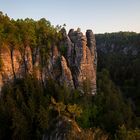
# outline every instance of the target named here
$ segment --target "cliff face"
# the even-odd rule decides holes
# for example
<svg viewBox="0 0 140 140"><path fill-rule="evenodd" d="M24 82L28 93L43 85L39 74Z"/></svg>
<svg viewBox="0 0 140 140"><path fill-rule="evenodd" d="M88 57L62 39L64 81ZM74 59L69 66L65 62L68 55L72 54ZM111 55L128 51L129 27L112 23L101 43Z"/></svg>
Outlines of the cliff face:
<svg viewBox="0 0 140 140"><path fill-rule="evenodd" d="M31 51L30 47L28 47L24 49L24 53L19 51L20 50L16 49L11 50L8 46L5 46L1 48L0 53L1 64L0 79L0 91L2 87L5 83L12 81L17 78L22 78L27 72L31 74L33 71L32 58Z"/></svg>
<svg viewBox="0 0 140 140"><path fill-rule="evenodd" d="M65 83L68 86L72 88L77 88L81 90L82 90L82 88L83 84L88 82L91 88L91 92L93 95L96 91L96 70L97 58L96 51L95 38L91 30L86 31L86 36L82 33L79 31L74 31L72 28L67 35L64 29L62 32L63 40L56 46L57 45L52 45L50 51L47 56L48 57L43 57L41 54L41 49L40 51L37 47L32 50L31 50L30 46L28 46L21 51L20 49L12 49L12 50L7 46L1 47L0 54L1 63L0 80L0 88L2 88L3 84L9 81L13 81L13 79L20 78L22 78L25 74L29 73L30 74L35 74L36 77L44 83L45 83L45 79L50 78L51 78L57 81L58 83L63 84ZM45 49L45 46L40 47Z"/></svg>
<svg viewBox="0 0 140 140"><path fill-rule="evenodd" d="M89 83L92 89L91 90L92 94L93 92L93 95L96 89L96 62L97 60L96 55L96 51L95 38L91 30L88 30L86 33L87 37L85 36L80 32L72 30L70 30L69 35L69 37L73 45L71 48L71 55L69 54L70 52L66 53L68 54L69 64L70 67L72 71L75 87L82 87L84 83L84 82ZM68 49L69 51L69 48ZM70 56L72 57L69 57Z"/></svg>

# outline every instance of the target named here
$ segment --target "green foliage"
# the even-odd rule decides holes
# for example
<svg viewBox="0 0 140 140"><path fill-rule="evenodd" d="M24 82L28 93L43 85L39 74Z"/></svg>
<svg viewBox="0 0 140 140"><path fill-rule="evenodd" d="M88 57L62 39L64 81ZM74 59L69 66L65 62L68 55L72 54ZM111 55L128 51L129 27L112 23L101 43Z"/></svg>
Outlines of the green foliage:
<svg viewBox="0 0 140 140"><path fill-rule="evenodd" d="M76 105L77 104L71 105L69 104L67 107L68 112L73 116L73 117L75 121L75 117L80 117L82 112L82 110L80 106Z"/></svg>
<svg viewBox="0 0 140 140"><path fill-rule="evenodd" d="M12 140L21 139L28 140L32 139L36 140L37 139L42 139L43 134L44 134L49 127L51 123L51 121L57 117L58 116L64 116L76 118L80 116L81 114L81 109L78 104L77 106L76 104L72 105L69 101L67 95L65 95L69 90L56 84L53 80L50 80L46 81L47 85L47 86L42 85L36 78L30 75L26 75L23 79L15 79L14 83L10 83L4 86L2 90L2 94L0 100L0 112L1 110L0 119L0 139L14 139ZM54 97L59 97L56 101ZM59 96L60 92L61 94L61 99ZM66 100L67 102L64 101Z"/></svg>
<svg viewBox="0 0 140 140"><path fill-rule="evenodd" d="M119 88L124 99L128 102L129 102L129 106L131 106L132 110L134 113L136 117L136 121L137 123L134 122L135 127L140 127L140 103L139 98L140 88L140 54L139 56L140 48L140 35L139 33L129 32L120 32L116 33L96 34L96 39L98 54L98 69L97 69L100 73L104 68L108 70L110 75L110 78L114 83Z"/></svg>
<svg viewBox="0 0 140 140"><path fill-rule="evenodd" d="M122 140L139 139L140 134L139 129L134 129L140 127L140 121L139 117L140 107L139 97L140 89L140 56L125 55L120 53L111 53L107 54L103 53L98 53L98 61L97 90L97 94L93 96L90 96L91 88L90 82L87 78L83 83L83 91L87 94L83 95L80 91L70 89L65 85L61 86L51 79L46 80L44 85L33 76L27 75L22 79L15 79L13 83L8 83L3 87L0 102L0 139L3 140L7 139L18 140L29 140L33 139L36 140L42 139L42 136L49 127L52 120L59 116L63 116L72 117L83 129L88 128L98 127L110 133L114 140ZM50 54L51 46L58 45L61 41L60 53L65 56L67 51L66 44L61 42L65 40L63 34L65 34L65 29L60 26L53 27L50 22L43 18L37 21L28 18L24 20L20 19L16 20L11 19L0 11L0 49L6 45L11 49L11 57L14 48L21 50L22 57L24 55L26 47L30 47L33 52L39 51L41 57L40 64L40 68L47 65L47 61ZM114 33L110 34L107 33L103 35L96 35L97 45L103 42L108 51L113 43L117 46L119 46L118 52L126 45L137 46L135 47L139 48L140 35L135 33L124 32L119 32L118 34ZM32 53L33 63L34 63L36 59L34 53ZM2 67L3 63L0 58L0 70ZM102 135L102 131L98 131L97 136Z"/></svg>
<svg viewBox="0 0 140 140"><path fill-rule="evenodd" d="M66 105L62 102L56 102L56 101L52 96L51 99L51 104L50 108L56 110L58 113L60 118L60 115L67 116L73 118L75 121L75 116L77 118L81 116L82 110L82 109L79 105L75 104L71 105L73 104L68 104Z"/></svg>
<svg viewBox="0 0 140 140"><path fill-rule="evenodd" d="M49 125L49 109L42 106L40 106L39 111L37 117L38 118L39 126L42 130L44 132L45 132Z"/></svg>
<svg viewBox="0 0 140 140"><path fill-rule="evenodd" d="M33 52L34 52L37 50L39 50L41 56L41 60L40 64L41 68L45 65L47 64L47 60L49 56L50 52L51 46L58 44L61 40L62 37L61 36L60 30L59 30L53 26L52 26L50 22L44 18L40 19L41 20L36 21L32 19L27 18L23 20L24 19L16 19L18 20L10 19L7 15L3 15L3 14L1 11L0 18L0 47L8 46L10 48L11 52L11 59L13 56L12 57L13 49L19 49L22 55L24 61L26 61L24 57L25 55L25 51L26 47L30 47ZM33 62L35 62L35 53L32 53L33 57ZM25 66L26 68L26 63Z"/></svg>
<svg viewBox="0 0 140 140"><path fill-rule="evenodd" d="M125 126L123 125L119 127L119 131L118 129L116 136L115 134L115 140L139 140L140 138L140 130L139 129L131 130L127 130Z"/></svg>
<svg viewBox="0 0 140 140"><path fill-rule="evenodd" d="M97 118L97 124L104 129L110 132L114 133L118 126L124 124L129 127L131 128L134 122L133 121L134 114L133 113L131 108L127 102L126 104L122 97L120 92L119 89L116 88L113 82L109 79L109 75L107 70L103 70L102 72L98 74L98 93L95 97L95 103L98 109L98 116L99 117L95 118L95 124Z"/></svg>
<svg viewBox="0 0 140 140"><path fill-rule="evenodd" d="M98 34L97 33L96 38L97 45L101 43L101 42L104 43L105 41L105 44L107 47L111 45L111 44L115 44L120 46L120 47L124 45L137 44L136 42L139 40L139 36L137 35L140 35L134 32L119 32L115 33L115 32L113 33Z"/></svg>
<svg viewBox="0 0 140 140"><path fill-rule="evenodd" d="M3 125L5 124L1 120L0 125L0 133L4 134L0 135L0 139L6 139L8 134L9 139L15 139L13 140L20 139L24 139L24 140L41 138L48 126L49 117L49 110L48 106L49 102L47 95L44 95L44 91L43 87L36 79L31 76L26 76L24 79L16 80L15 83L7 85L3 88L0 107L1 113L0 118L5 118L5 122L7 122L8 127Z"/></svg>
<svg viewBox="0 0 140 140"><path fill-rule="evenodd" d="M91 81L88 79L87 79L83 81L83 87L82 85L83 89L83 92L87 94L91 94L92 91L91 86Z"/></svg>
<svg viewBox="0 0 140 140"><path fill-rule="evenodd" d="M90 120L91 114L91 108L86 108L83 107L82 111L83 110L81 115L80 118L78 118L76 119L79 125L83 128L88 128L93 127L93 125Z"/></svg>
<svg viewBox="0 0 140 140"><path fill-rule="evenodd" d="M63 44L60 48L60 51L63 56L65 56L67 51L67 47L64 45Z"/></svg>
<svg viewBox="0 0 140 140"><path fill-rule="evenodd" d="M60 117L61 113L65 112L66 107L67 106L62 103L64 102L56 102L54 98L52 96L51 98L52 106L58 113Z"/></svg>

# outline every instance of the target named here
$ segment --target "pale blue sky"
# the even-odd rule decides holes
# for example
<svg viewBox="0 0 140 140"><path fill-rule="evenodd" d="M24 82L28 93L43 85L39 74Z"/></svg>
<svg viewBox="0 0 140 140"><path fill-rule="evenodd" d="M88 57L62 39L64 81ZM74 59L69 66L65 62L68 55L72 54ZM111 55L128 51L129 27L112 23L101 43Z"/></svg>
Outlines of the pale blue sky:
<svg viewBox="0 0 140 140"><path fill-rule="evenodd" d="M27 17L35 19L39 19L43 17L50 21L53 25L58 25L56 24L63 25L64 23L67 25L67 29L80 27L83 32L87 29L91 29L96 33L112 32L121 31L131 31L140 32L140 0L0 0L0 11L2 11L12 18L16 19L19 18L25 18Z"/></svg>

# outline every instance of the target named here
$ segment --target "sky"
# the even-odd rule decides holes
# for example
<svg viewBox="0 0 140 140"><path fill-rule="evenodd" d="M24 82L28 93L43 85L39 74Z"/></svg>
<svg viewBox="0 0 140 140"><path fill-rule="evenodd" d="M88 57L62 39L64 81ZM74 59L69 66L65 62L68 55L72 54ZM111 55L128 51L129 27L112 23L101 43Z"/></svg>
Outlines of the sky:
<svg viewBox="0 0 140 140"><path fill-rule="evenodd" d="M116 32L121 31L129 31L140 32L140 0L0 0L0 11L1 11L5 14L6 14L11 18L17 19L20 18L32 18L36 20L40 19L41 18L45 18L51 22L54 26L57 25L61 25L66 24L66 29L68 30L72 28L76 29L79 27L84 32L88 29L92 29L94 33Z"/></svg>

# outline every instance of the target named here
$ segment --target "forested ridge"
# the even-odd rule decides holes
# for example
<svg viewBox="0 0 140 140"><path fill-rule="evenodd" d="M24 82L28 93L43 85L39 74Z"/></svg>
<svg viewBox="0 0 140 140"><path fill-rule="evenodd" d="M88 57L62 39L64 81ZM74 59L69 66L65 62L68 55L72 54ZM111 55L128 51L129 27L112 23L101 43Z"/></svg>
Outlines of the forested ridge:
<svg viewBox="0 0 140 140"><path fill-rule="evenodd" d="M136 114L137 114L138 118L140 114L139 110L140 106L139 101L140 89L139 91L140 85L140 39L140 35L139 33L129 32L120 32L116 33L100 34L96 35L97 46L98 54L98 71L100 71L104 68L108 70L111 76L112 81L119 87L121 91L124 98L130 99L130 103L132 101L133 106Z"/></svg>
<svg viewBox="0 0 140 140"><path fill-rule="evenodd" d="M83 88L84 93L77 89L71 89L64 84L63 86L50 78L44 83L38 80L35 76L28 73L22 78L15 78L13 82L6 83L2 89L0 100L0 139L3 140L32 140L30 139L38 140L42 139L45 134L50 134L57 119L65 117L70 119L74 122L79 125L83 133L78 133L78 135L72 132L73 127L69 126L66 126L67 130L67 139L77 139L81 140L94 138L89 136L91 132L96 134L95 139L100 140L100 139L123 140L138 140L140 137L139 101L139 84L140 80L139 73L139 51L132 53L130 48L130 53L125 54L120 51L118 54L116 51L107 51L106 48L108 48L114 43L117 48L123 46L127 47L128 44L134 48L139 48L139 34L133 33L116 33L114 34L96 35L96 39L98 55L97 80L97 93L93 96L88 94L91 88L87 81L85 82ZM44 18L37 21L30 19L19 19L17 20L11 19L6 15L0 14L0 48L1 48L7 45L11 48L11 54L13 48L17 47L22 52L26 46L30 46L32 50L36 46L40 47L40 53L42 56L42 62L39 66L47 65L46 61L50 51L51 44L57 44L63 40L61 30L63 27L59 26L55 27L48 21ZM65 51L63 47L59 50L65 55ZM4 62L1 62L1 69ZM126 41L123 39L126 38Z"/></svg>
<svg viewBox="0 0 140 140"><path fill-rule="evenodd" d="M118 32L114 33L96 34L96 41L98 56L98 72L100 72L104 69L107 70L110 75L111 80L119 90L124 102L128 102L135 117L134 116L135 119L131 122L135 123L135 127L139 128L140 126L140 101L139 103L140 97L140 66L140 35L139 33L131 32ZM128 129L132 129L132 127L128 127ZM133 139L135 138L130 138Z"/></svg>

